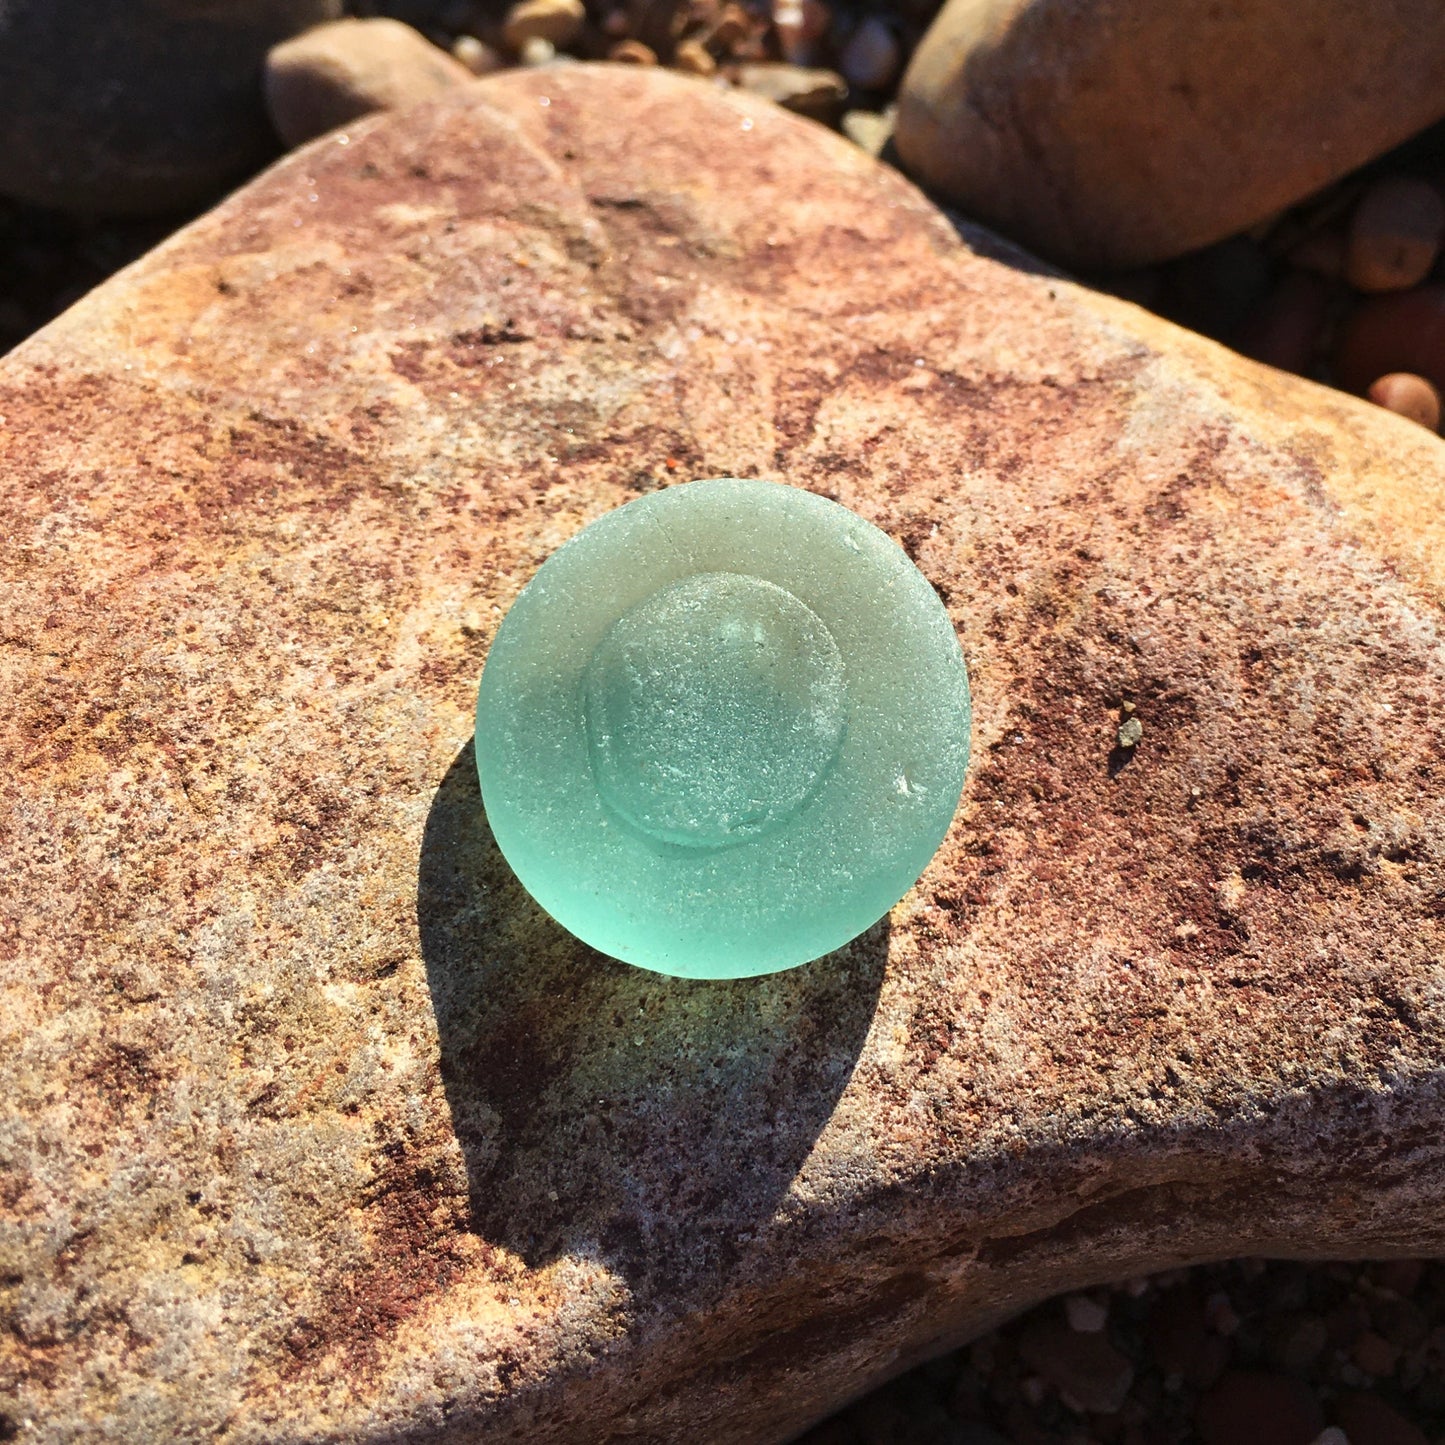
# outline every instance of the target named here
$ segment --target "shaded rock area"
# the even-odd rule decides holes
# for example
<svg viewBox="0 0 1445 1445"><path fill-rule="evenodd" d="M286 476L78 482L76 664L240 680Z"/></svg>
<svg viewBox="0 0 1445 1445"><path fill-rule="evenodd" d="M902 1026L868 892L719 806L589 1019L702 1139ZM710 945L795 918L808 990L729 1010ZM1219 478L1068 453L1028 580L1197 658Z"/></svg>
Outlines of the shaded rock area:
<svg viewBox="0 0 1445 1445"><path fill-rule="evenodd" d="M1051 1293L1235 1253L1384 1256L1445 1250L1441 1146L1445 452L1423 429L1350 398L1264 369L978 239L975 251L904 181L840 139L754 99L648 69L573 67L502 76L306 147L33 337L0 365L5 780L0 993L0 1400L34 1440L785 1440L853 1395ZM889 920L840 953L785 975L718 985L660 979L591 954L531 906L489 840L468 749L476 681L499 618L544 556L604 510L677 478L762 475L831 495L894 535L937 587L958 627L974 683L976 763L945 846Z"/></svg>
<svg viewBox="0 0 1445 1445"><path fill-rule="evenodd" d="M213 199L273 156L277 148L260 98L261 67L268 48L306 26L337 15L340 0L7 0L0 13L0 195L88 214L145 215L172 212Z"/></svg>
<svg viewBox="0 0 1445 1445"><path fill-rule="evenodd" d="M1041 1305L960 1350L932 1358L799 1437L798 1445L1207 1445L1341 1445L1342 1434L1348 1445L1441 1445L1445 1440L1445 1326L1435 1323L1445 1308L1445 1263L1396 1258L1367 1265L1249 1258L1126 1280Z"/></svg>
<svg viewBox="0 0 1445 1445"><path fill-rule="evenodd" d="M1169 0L1108 0L1085 6L1065 0L950 0L915 53L900 90L896 145L908 170L972 214L1066 266L1084 270L1135 266L1168 259L1267 220L1445 116L1445 12L1431 0L1392 0L1366 6L1335 0L1302 6L1284 0L1198 7Z"/></svg>

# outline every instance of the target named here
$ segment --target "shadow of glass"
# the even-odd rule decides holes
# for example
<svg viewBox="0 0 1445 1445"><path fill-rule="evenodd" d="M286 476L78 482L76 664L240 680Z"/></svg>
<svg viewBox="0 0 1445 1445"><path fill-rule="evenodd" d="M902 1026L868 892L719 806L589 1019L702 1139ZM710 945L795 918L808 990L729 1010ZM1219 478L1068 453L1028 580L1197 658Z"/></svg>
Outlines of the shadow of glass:
<svg viewBox="0 0 1445 1445"><path fill-rule="evenodd" d="M442 1078L468 1175L473 1228L488 1241L519 1254L534 1268L568 1252L605 1260L635 1288L645 1277L670 1292L725 1274L751 1229L771 1217L826 1123L855 1065L873 1016L887 958L887 918L851 944L807 966L755 979L709 982L666 978L607 958L574 938L536 905L507 866L487 826L470 742L454 760L431 803L420 851L417 904L422 952L439 1033Z"/></svg>

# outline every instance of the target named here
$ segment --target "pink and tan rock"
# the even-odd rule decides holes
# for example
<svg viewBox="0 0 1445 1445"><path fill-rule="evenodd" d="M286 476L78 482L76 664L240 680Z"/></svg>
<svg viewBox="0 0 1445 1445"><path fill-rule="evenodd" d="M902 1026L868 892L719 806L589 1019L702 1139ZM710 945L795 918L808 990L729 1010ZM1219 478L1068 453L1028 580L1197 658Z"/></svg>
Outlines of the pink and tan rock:
<svg viewBox="0 0 1445 1445"><path fill-rule="evenodd" d="M578 66L502 76L304 149L104 287L0 363L4 843L0 904L0 1407L22 1440L779 1440L912 1361L1050 1293L1235 1251L1354 1257L1445 1249L1442 1191L1445 449L1420 428L1360 401L1265 369L1115 301L971 250L908 184L841 139L753 98L659 72ZM973 670L977 758L950 838L888 924L818 964L767 979L703 985L649 975L589 953L530 905L488 839L468 747L476 682L499 618L544 556L601 512L676 477L764 475L835 496L899 538L945 597ZM1144 729L1126 758L1114 751L1125 700Z"/></svg>
<svg viewBox="0 0 1445 1445"><path fill-rule="evenodd" d="M1246 229L1297 202L1445 115L1445 10L1433 0L1397 0L1363 6L1354 0L1253 0L1225 5L1178 4L1176 0L949 0L914 55L900 90L896 142L910 172L976 217L1065 265L1084 268L1129 268L1173 257Z"/></svg>

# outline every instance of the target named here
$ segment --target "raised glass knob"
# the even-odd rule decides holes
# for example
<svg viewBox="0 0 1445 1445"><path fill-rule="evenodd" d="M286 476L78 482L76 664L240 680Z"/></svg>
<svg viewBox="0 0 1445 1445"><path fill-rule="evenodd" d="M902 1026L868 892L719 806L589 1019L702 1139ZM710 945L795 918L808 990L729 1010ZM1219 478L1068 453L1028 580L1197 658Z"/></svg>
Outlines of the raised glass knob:
<svg viewBox="0 0 1445 1445"><path fill-rule="evenodd" d="M966 669L954 630L936 594L896 543L846 508L800 489L759 481L721 479L674 486L607 513L548 558L505 617L487 659L477 704L476 751L484 805L497 843L529 893L561 924L602 952L661 973L722 979L776 971L818 958L863 932L901 898L931 858L953 818L968 761L970 714Z"/></svg>

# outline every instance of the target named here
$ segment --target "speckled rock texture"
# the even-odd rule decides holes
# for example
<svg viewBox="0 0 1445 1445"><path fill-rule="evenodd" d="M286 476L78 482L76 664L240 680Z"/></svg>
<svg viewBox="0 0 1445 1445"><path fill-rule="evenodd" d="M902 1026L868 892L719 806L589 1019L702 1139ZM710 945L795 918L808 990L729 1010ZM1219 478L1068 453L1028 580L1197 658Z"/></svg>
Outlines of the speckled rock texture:
<svg viewBox="0 0 1445 1445"><path fill-rule="evenodd" d="M976 217L1065 265L1087 268L1132 267L1172 257L1238 232L1303 199L1445 115L1445 9L1434 0L1231 0L1231 4L1147 0L948 0L913 57L900 90L895 142L910 172Z"/></svg>
<svg viewBox="0 0 1445 1445"><path fill-rule="evenodd" d="M1444 1250L1445 846L1445 447L1401 418L1267 369L1044 272L979 232L966 242L908 184L835 136L757 100L656 71L576 67L510 74L303 149L40 332L0 365L4 869L0 873L0 1411L20 1441L782 1441L852 1394L1050 1292L1234 1252L1344 1257ZM727 474L781 479L840 499L902 542L956 620L975 688L975 761L953 831L892 918L837 955L780 976L719 984L668 980L596 956L540 914L504 867L481 814L469 742L477 678L499 618L544 556L604 510L677 478ZM1132 750L1116 745L1125 701L1143 726Z"/></svg>

